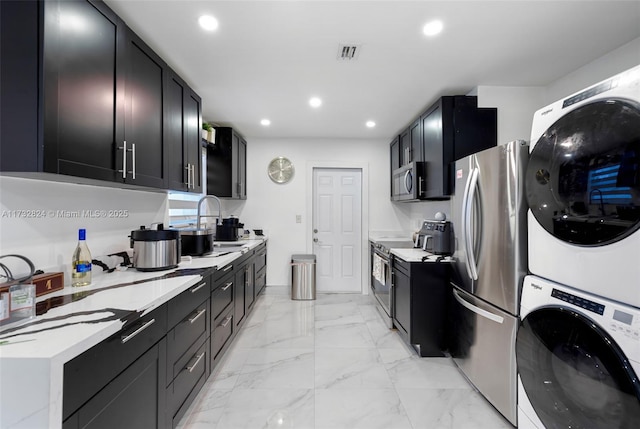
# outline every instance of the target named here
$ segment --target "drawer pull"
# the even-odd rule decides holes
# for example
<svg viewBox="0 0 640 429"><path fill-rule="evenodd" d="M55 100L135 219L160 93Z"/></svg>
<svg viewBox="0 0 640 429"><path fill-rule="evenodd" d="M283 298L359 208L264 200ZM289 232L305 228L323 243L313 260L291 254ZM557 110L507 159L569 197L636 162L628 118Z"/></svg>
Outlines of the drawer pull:
<svg viewBox="0 0 640 429"><path fill-rule="evenodd" d="M190 372L194 372L193 371L200 361L201 361L205 354L205 352L203 352L195 358L195 362L192 364L185 367L187 368L184 368Z"/></svg>
<svg viewBox="0 0 640 429"><path fill-rule="evenodd" d="M228 316L219 326L225 328L226 328L232 319L232 316Z"/></svg>
<svg viewBox="0 0 640 429"><path fill-rule="evenodd" d="M143 331L153 324L155 321L155 319L152 319L145 323L129 335L123 335L121 338L121 343L124 344Z"/></svg>
<svg viewBox="0 0 640 429"><path fill-rule="evenodd" d="M191 293L195 293L196 292L206 285L206 282L204 282L202 283L193 289L191 289Z"/></svg>
<svg viewBox="0 0 640 429"><path fill-rule="evenodd" d="M188 319L191 325L192 324L203 315L206 311L206 309L200 309L202 310L198 310L196 314L191 318Z"/></svg>
<svg viewBox="0 0 640 429"><path fill-rule="evenodd" d="M229 265L229 266L223 269L223 272L227 272L233 268L233 265Z"/></svg>
<svg viewBox="0 0 640 429"><path fill-rule="evenodd" d="M233 284L233 282L229 282L227 283L226 283L224 287L221 288L222 291L225 291L229 289Z"/></svg>

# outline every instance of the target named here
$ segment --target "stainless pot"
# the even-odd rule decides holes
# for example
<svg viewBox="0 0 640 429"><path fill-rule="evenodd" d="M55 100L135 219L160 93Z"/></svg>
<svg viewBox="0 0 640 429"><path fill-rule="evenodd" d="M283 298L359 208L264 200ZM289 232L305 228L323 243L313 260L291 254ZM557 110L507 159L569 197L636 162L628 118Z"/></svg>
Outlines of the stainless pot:
<svg viewBox="0 0 640 429"><path fill-rule="evenodd" d="M201 256L213 252L213 245L215 237L215 232L213 229L195 228L186 228L180 230L181 244L182 255Z"/></svg>
<svg viewBox="0 0 640 429"><path fill-rule="evenodd" d="M162 224L157 224L157 229L148 229L142 225L139 230L131 231L130 240L130 247L133 248L133 267L140 271L156 271L176 268L180 262L181 254L180 234L178 230L164 229Z"/></svg>

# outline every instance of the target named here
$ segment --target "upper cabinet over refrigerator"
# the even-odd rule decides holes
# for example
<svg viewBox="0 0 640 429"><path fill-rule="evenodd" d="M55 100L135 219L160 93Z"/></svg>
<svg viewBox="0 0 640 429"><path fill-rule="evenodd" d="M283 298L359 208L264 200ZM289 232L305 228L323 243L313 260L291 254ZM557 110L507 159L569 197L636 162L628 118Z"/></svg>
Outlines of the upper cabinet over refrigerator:
<svg viewBox="0 0 640 429"><path fill-rule="evenodd" d="M477 108L477 96L446 96L441 98L428 108L394 139L390 146L391 172L392 176L399 169L412 163L418 163L424 167L422 188L418 196L408 199L397 193L398 188L392 178L391 197L392 201L447 200L453 193L453 164L456 160L497 145L497 108Z"/></svg>

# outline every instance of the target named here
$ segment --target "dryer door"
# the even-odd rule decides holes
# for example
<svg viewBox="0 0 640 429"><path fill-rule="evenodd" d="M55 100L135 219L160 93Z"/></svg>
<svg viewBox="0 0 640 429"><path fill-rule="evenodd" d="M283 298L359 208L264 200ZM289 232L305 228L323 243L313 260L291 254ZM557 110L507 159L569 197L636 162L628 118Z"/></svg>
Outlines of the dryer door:
<svg viewBox="0 0 640 429"><path fill-rule="evenodd" d="M525 180L527 201L534 216L543 228L558 239L577 245L594 246L610 244L626 237L640 228L640 105L634 101L610 98L585 104L569 112L549 127L536 143L531 153Z"/></svg>
<svg viewBox="0 0 640 429"><path fill-rule="evenodd" d="M586 429L601 428L619 428L626 429L637 428L640 420L640 383L628 360L613 339L601 328L590 319L570 309L558 307L548 307L531 312L521 323L516 340L516 359L521 381L534 410L547 429L560 428Z"/></svg>

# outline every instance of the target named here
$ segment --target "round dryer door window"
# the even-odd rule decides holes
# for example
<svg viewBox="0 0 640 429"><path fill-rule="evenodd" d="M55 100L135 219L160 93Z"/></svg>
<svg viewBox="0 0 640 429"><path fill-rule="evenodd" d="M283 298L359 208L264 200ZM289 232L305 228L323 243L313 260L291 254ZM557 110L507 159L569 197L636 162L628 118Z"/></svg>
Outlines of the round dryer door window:
<svg viewBox="0 0 640 429"><path fill-rule="evenodd" d="M583 105L569 112L549 127L536 143L530 155L525 181L527 201L534 216L543 228L557 238L572 244L588 246L606 245L622 239L635 232L640 226L640 105L632 101L619 99L604 99Z"/></svg>
<svg viewBox="0 0 640 429"><path fill-rule="evenodd" d="M640 383L628 360L612 338L591 320L572 310L558 307L541 309L528 314L522 322L517 335L516 354L518 369L521 381L531 404L540 419L547 429L562 428L584 429L591 428L615 428L626 429L637 428L640 420Z"/></svg>

